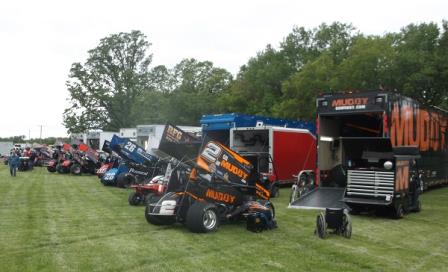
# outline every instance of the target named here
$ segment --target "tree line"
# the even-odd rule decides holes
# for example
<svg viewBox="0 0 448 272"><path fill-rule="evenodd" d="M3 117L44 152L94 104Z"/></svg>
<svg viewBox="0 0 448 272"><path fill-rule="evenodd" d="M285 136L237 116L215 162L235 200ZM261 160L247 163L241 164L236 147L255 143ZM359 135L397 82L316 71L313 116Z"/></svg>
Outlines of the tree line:
<svg viewBox="0 0 448 272"><path fill-rule="evenodd" d="M269 44L242 66L236 76L222 68L216 67L212 62L186 58L173 67L161 65L152 67L151 43L141 31L114 34L102 39L97 47L89 51L86 62L72 64L66 86L70 94L70 107L64 111L64 124L69 132L80 132L90 129L101 129L115 131L124 127L134 127L139 124L161 123L170 122L180 125L197 125L202 114L234 112L313 121L315 113L315 97L322 92L381 89L400 93L415 98L424 104L448 108L448 21L443 21L440 26L435 23L411 24L402 28L398 33L387 33L383 35L367 35L360 33L353 25L342 23L322 24L315 28L296 27L275 47Z"/></svg>

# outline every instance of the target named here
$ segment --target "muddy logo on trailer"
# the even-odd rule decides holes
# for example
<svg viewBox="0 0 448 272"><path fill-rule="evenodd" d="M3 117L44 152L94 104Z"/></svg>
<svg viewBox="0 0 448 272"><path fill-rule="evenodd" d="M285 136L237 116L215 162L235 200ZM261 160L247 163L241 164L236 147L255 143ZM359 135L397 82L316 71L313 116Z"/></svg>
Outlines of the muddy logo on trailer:
<svg viewBox="0 0 448 272"><path fill-rule="evenodd" d="M351 110L366 109L366 106L368 102L368 98L345 98L341 99L336 99L332 101L332 107L336 110Z"/></svg>
<svg viewBox="0 0 448 272"><path fill-rule="evenodd" d="M448 120L438 113L431 113L424 109L419 108L417 104L405 103L394 103L391 115L391 127L390 136L393 147L406 146L418 146L420 151L444 151L447 149L446 142L446 133L448 122Z"/></svg>
<svg viewBox="0 0 448 272"><path fill-rule="evenodd" d="M404 191L408 189L409 185L409 161L398 161L396 167L396 176L395 191L398 192Z"/></svg>

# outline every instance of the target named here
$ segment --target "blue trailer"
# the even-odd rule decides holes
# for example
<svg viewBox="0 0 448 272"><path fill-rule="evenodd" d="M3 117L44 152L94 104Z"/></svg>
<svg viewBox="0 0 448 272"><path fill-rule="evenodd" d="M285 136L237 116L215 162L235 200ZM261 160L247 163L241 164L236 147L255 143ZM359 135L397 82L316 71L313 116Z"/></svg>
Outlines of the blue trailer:
<svg viewBox="0 0 448 272"><path fill-rule="evenodd" d="M200 121L202 128L202 133L204 138L208 137L209 138L220 142L228 146L229 145L230 129L241 127L257 127L268 126L305 129L315 135L316 129L314 122L275 118L253 115L240 114L236 113L226 113L224 114L203 115Z"/></svg>

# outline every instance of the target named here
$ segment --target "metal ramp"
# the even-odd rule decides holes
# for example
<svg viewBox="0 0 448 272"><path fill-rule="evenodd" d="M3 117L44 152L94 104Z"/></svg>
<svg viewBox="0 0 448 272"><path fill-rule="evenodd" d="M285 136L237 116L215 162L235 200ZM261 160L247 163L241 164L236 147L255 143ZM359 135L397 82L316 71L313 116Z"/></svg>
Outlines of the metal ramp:
<svg viewBox="0 0 448 272"><path fill-rule="evenodd" d="M347 205L342 201L344 194L345 188L324 187L320 187L304 196L289 204L288 208L303 209L314 209L337 208L345 208L349 209Z"/></svg>

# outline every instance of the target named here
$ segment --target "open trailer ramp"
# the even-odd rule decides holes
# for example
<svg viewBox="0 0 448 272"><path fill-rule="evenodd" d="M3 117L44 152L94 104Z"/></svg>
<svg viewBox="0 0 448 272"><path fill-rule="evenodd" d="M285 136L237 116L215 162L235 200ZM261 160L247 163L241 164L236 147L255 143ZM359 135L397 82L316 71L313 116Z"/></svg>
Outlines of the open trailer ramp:
<svg viewBox="0 0 448 272"><path fill-rule="evenodd" d="M289 204L289 208L302 209L314 209L337 208L348 208L346 204L342 201L344 194L345 188L325 187L321 187L314 190L300 198Z"/></svg>

